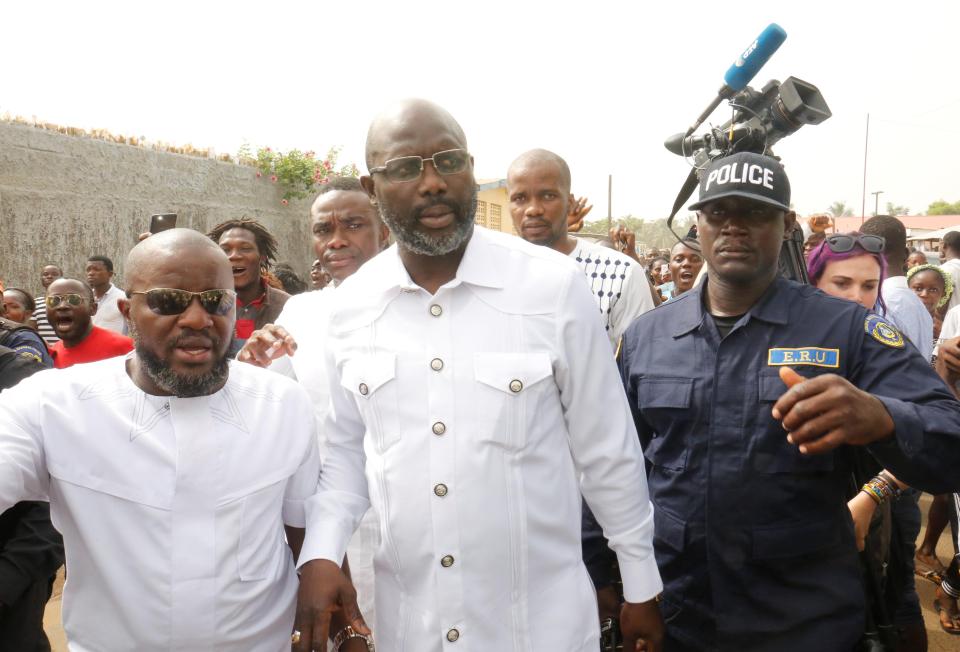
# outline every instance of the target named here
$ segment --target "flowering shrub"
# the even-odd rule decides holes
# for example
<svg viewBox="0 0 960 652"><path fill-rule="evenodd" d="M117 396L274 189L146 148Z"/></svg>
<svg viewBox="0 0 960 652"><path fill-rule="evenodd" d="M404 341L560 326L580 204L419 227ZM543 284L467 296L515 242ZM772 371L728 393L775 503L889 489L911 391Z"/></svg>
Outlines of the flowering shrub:
<svg viewBox="0 0 960 652"><path fill-rule="evenodd" d="M282 205L288 205L290 199L300 199L310 196L317 185L326 183L331 176L360 176L356 166L352 164L341 166L339 170L335 170L340 148L331 148L323 160L318 159L313 151L302 152L296 149L285 152L273 151L270 147L259 148L254 157L249 146L245 144L237 154L241 162L247 162L258 168L257 177L269 176L271 182L279 183L284 191Z"/></svg>

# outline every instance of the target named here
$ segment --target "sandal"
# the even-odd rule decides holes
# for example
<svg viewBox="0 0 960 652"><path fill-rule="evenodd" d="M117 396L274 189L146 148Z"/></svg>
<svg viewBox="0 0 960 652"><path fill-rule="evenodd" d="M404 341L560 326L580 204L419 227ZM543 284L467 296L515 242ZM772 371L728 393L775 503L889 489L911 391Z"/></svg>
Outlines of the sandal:
<svg viewBox="0 0 960 652"><path fill-rule="evenodd" d="M933 601L933 606L937 614L940 625L944 632L951 635L960 635L960 612L949 610L943 606L939 598ZM943 622L942 614L946 614L950 622L949 626Z"/></svg>
<svg viewBox="0 0 960 652"><path fill-rule="evenodd" d="M916 576L926 580L930 581L939 586L942 582L946 569L938 559L936 567L916 557L915 556L915 566L914 571Z"/></svg>

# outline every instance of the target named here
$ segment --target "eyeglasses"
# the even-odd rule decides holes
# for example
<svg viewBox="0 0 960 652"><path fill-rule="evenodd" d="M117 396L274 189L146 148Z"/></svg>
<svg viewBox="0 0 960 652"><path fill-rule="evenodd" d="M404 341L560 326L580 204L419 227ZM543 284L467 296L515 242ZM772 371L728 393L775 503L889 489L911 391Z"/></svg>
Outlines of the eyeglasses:
<svg viewBox="0 0 960 652"><path fill-rule="evenodd" d="M198 298L201 305L209 315L226 315L235 305L236 295L235 291L227 289L213 289L200 292L192 292L180 289L164 288L155 288L145 291L138 291L128 292L128 295L144 295L148 306L155 314L163 316L172 316L182 314L189 306L194 298Z"/></svg>
<svg viewBox="0 0 960 652"><path fill-rule="evenodd" d="M50 295L46 296L45 301L47 309L52 310L57 308L62 304L66 304L74 307L82 305L86 300L86 298L79 294L73 293L68 294Z"/></svg>
<svg viewBox="0 0 960 652"><path fill-rule="evenodd" d="M449 175L461 172L466 169L470 159L469 153L463 149L453 149L435 153L432 157L425 158L418 156L405 156L386 161L384 165L370 169L371 174L382 172L391 183L401 183L413 181L421 176L425 161L432 161L437 172L442 175Z"/></svg>
<svg viewBox="0 0 960 652"><path fill-rule="evenodd" d="M825 242L832 252L837 253L845 253L850 251L858 244L869 253L879 253L883 252L885 245L885 239L881 236L861 234L856 235L840 234L837 234L826 237Z"/></svg>

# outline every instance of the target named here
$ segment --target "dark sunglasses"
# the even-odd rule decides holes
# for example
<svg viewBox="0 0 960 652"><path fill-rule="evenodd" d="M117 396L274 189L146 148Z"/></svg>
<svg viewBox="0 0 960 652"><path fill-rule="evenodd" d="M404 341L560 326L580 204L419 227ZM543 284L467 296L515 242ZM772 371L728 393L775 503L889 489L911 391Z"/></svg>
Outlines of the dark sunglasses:
<svg viewBox="0 0 960 652"><path fill-rule="evenodd" d="M845 253L851 251L858 243L867 253L879 253L883 252L885 245L885 239L881 236L862 234L855 235L841 234L837 234L829 236L825 240L826 244L833 253Z"/></svg>
<svg viewBox="0 0 960 652"><path fill-rule="evenodd" d="M69 293L71 294L52 295L48 295L45 299L46 306L48 310L54 310L62 304L64 304L75 307L81 305L86 301L85 297L75 293Z"/></svg>
<svg viewBox="0 0 960 652"><path fill-rule="evenodd" d="M370 173L383 173L390 183L402 183L412 181L420 177L425 161L432 161L437 172L442 175L456 174L465 170L469 162L469 153L463 149L454 149L436 153L431 157L425 158L418 156L406 156L389 160L382 166L371 168Z"/></svg>
<svg viewBox="0 0 960 652"><path fill-rule="evenodd" d="M224 289L213 289L200 292L192 292L180 289L164 288L156 288L145 291L137 291L129 292L128 296L139 295L145 295L147 306L156 314L163 316L172 316L182 314L189 306L194 298L198 299L205 311L211 315L225 315L235 306L236 294L234 290Z"/></svg>

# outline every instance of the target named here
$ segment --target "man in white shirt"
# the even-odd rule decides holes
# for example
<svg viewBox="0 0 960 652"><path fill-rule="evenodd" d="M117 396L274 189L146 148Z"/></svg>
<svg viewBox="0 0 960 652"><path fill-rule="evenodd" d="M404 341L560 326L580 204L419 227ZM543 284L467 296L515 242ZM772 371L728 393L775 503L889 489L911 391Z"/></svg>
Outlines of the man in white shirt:
<svg viewBox="0 0 960 652"><path fill-rule="evenodd" d="M97 310L92 319L94 326L107 329L126 335L125 326L125 321L118 306L118 301L126 298L124 292L113 284L114 266L110 258L99 255L88 258L85 270L87 281L93 290L97 304Z"/></svg>
<svg viewBox="0 0 960 652"><path fill-rule="evenodd" d="M933 345L933 321L931 315L914 291L909 288L904 273L905 263L909 253L906 243L906 231L902 222L895 217L882 215L869 218L861 227L860 232L880 236L885 239L884 254L887 264L886 278L882 282L880 294L886 306L886 314L907 337L927 360L931 360Z"/></svg>
<svg viewBox="0 0 960 652"><path fill-rule="evenodd" d="M576 266L556 252L474 226L476 184L463 130L445 110L423 100L409 100L374 120L367 137L368 175L360 179L398 243L365 265L334 292L327 336L327 366L331 373L331 410L326 423L327 453L317 495L308 502L308 529L301 559L302 575L296 628L306 634L293 649L304 652L327 633L330 612L341 609L362 629L350 583L338 567L351 534L371 501L379 516L383 542L376 558L378 619L377 649L382 652L464 650L595 651L599 634L594 593L582 560L580 541L581 489L618 554L627 600L621 619L630 650L640 636L657 651L664 627L654 598L663 588L652 552L652 517L640 448L624 394L611 390L620 380L593 302Z"/></svg>
<svg viewBox="0 0 960 652"><path fill-rule="evenodd" d="M289 649L298 583L290 548L284 541L284 523L292 546L302 541L305 499L315 491L319 464L309 396L294 383L250 366L229 363L226 356L236 314L231 265L217 246L200 233L176 228L150 237L132 250L127 263L128 297L120 302L137 349L129 356L38 374L3 394L0 404L0 511L21 500L50 500L53 523L63 535L69 572L63 600L63 618L70 649L75 652L111 650L214 650L278 652Z"/></svg>
<svg viewBox="0 0 960 652"><path fill-rule="evenodd" d="M941 242L940 253L942 261L941 268L951 275L954 285L955 290L947 305L947 311L960 304L960 293L955 289L960 288L960 248L960 232L952 231L945 234Z"/></svg>
<svg viewBox="0 0 960 652"><path fill-rule="evenodd" d="M567 163L555 153L540 148L524 153L511 164L507 177L507 186L511 215L517 233L528 242L548 247L571 258L582 270L601 315L606 332L614 351L622 334L637 316L655 307L650 286L639 264L626 255L583 238L569 236L567 218L571 202L575 201L571 192L571 176Z"/></svg>
<svg viewBox="0 0 960 652"><path fill-rule="evenodd" d="M357 178L339 177L324 185L311 208L311 229L316 253L323 268L332 278L332 284L321 290L294 295L285 304L275 326L270 324L252 334L237 356L237 360L263 366L297 380L310 394L318 427L321 459L325 450L323 426L330 400L323 332L329 304L335 287L383 249L390 235ZM376 632L375 594L373 556L380 543L375 513L369 509L354 535L348 548L350 575L358 594L358 604L369 626Z"/></svg>

